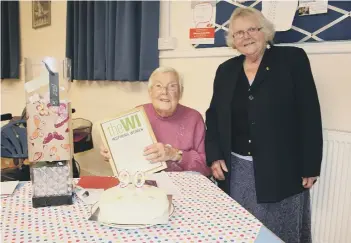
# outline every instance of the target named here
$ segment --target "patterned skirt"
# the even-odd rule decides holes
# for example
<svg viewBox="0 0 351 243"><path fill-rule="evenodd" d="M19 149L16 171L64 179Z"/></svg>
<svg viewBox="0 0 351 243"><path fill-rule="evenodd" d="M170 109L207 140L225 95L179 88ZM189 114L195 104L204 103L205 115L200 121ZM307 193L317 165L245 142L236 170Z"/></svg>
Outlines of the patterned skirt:
<svg viewBox="0 0 351 243"><path fill-rule="evenodd" d="M311 221L310 198L309 189L299 194L290 197L276 203L257 203L254 176L253 162L232 155L231 162L231 168L232 172L231 177L231 197L245 208L260 221L270 230L286 243L311 243Z"/></svg>

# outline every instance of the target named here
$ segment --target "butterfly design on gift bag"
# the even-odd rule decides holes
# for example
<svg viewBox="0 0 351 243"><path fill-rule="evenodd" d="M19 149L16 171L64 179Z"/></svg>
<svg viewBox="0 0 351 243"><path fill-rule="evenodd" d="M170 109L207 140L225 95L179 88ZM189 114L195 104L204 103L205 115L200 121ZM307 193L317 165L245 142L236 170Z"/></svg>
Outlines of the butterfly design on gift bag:
<svg viewBox="0 0 351 243"><path fill-rule="evenodd" d="M30 142L28 146L31 146L27 149L30 149L28 150L33 152L29 152L29 156L28 161L29 165L30 163L34 163L42 160L44 156L44 152L43 151L39 151L38 153L38 149L41 150L39 147L35 146L35 144L34 142Z"/></svg>
<svg viewBox="0 0 351 243"><path fill-rule="evenodd" d="M44 139L43 142L43 144L47 144L53 140L53 139L60 140L64 140L65 137L60 134L59 135L56 131L52 133L51 132L49 133L48 134Z"/></svg>
<svg viewBox="0 0 351 243"><path fill-rule="evenodd" d="M70 144L61 144L61 146L66 152L70 152L71 146Z"/></svg>
<svg viewBox="0 0 351 243"><path fill-rule="evenodd" d="M39 104L36 106L37 111L39 112L40 116L48 116L49 114L49 110L45 107L44 103L40 102L36 102Z"/></svg>
<svg viewBox="0 0 351 243"><path fill-rule="evenodd" d="M43 152L35 152L33 156L32 162L36 162L43 158Z"/></svg>
<svg viewBox="0 0 351 243"><path fill-rule="evenodd" d="M34 131L30 137L31 140L37 139L39 137L43 137L44 134L43 134L41 130L42 130L42 129L45 124L45 122L41 120L41 118L37 115L36 114L33 118L35 127L36 127Z"/></svg>
<svg viewBox="0 0 351 243"><path fill-rule="evenodd" d="M57 161L60 160L60 156L58 155L57 154L58 150L56 146L53 146L50 150L50 156L53 160Z"/></svg>
<svg viewBox="0 0 351 243"><path fill-rule="evenodd" d="M67 106L66 104L62 103L58 106L53 106L49 103L47 105L50 110L57 115L58 115L58 117L54 125L56 129L60 127L67 122L69 118Z"/></svg>

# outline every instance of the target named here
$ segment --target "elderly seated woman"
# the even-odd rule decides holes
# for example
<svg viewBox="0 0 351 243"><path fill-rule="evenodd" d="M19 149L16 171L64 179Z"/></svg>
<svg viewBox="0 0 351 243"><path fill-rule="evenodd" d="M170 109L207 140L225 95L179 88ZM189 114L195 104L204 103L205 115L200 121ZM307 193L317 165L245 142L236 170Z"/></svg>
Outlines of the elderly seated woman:
<svg viewBox="0 0 351 243"><path fill-rule="evenodd" d="M203 119L199 112L191 108L178 104L183 92L183 83L179 74L175 69L168 67L159 67L151 75L149 79L148 88L151 103L145 104L143 106L150 122L158 143L151 144L145 148L143 152L146 159L152 162L157 162L166 161L167 165L166 171L189 171L198 172L206 176L210 176L211 172L210 168L206 166L205 157L205 148L204 144L205 134L205 127ZM106 148L102 147L100 152L107 162L110 158Z"/></svg>

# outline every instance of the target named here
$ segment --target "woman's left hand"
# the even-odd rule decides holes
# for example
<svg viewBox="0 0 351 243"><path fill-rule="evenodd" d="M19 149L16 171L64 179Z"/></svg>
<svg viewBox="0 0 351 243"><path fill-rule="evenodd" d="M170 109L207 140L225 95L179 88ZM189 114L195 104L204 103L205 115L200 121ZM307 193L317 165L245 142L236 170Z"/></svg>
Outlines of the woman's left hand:
<svg viewBox="0 0 351 243"><path fill-rule="evenodd" d="M318 177L303 177L302 179L302 183L303 187L308 189L312 187L315 182L317 178Z"/></svg>
<svg viewBox="0 0 351 243"><path fill-rule="evenodd" d="M146 156L146 159L150 161L151 162L161 162L171 160L176 156L176 150L173 148L169 146L167 146L162 143L156 143L146 147L144 150L144 156Z"/></svg>

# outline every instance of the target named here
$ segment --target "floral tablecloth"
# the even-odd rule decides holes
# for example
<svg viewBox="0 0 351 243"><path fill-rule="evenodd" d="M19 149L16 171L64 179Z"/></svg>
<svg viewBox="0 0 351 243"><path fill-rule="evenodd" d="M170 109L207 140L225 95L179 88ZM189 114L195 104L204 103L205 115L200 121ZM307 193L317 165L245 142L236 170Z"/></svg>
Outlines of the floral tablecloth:
<svg viewBox="0 0 351 243"><path fill-rule="evenodd" d="M198 174L182 173L173 172L168 174L183 196L173 199L175 210L167 225L159 225L147 228L134 230L121 230L102 225L96 222L89 221L91 206L85 204L77 198L73 205L56 207L32 208L31 195L31 182L26 182L18 187L12 196L1 199L1 232L2 242L22 242L26 243L39 242L139 242L218 242L254 242L262 225L261 223L204 176Z"/></svg>

